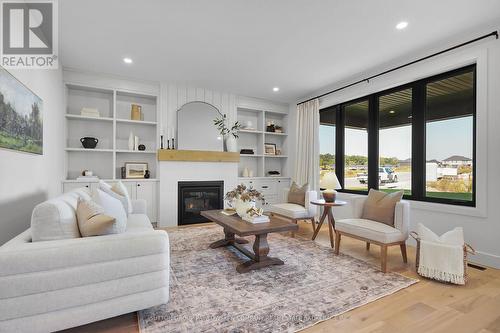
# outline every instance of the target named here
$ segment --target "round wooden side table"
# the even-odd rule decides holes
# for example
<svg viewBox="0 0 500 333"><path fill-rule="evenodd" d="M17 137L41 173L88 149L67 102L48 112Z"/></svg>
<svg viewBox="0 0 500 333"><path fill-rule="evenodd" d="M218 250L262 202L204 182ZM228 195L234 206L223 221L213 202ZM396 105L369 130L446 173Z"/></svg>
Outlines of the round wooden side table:
<svg viewBox="0 0 500 333"><path fill-rule="evenodd" d="M335 202L327 202L321 199L322 200L314 200L310 202L311 204L323 207L323 213L321 217L320 221L313 235L312 240L316 240L315 239L321 228L323 223L327 216L328 216L329 235L330 239L331 246L333 249L334 245L333 234L335 230L335 220L332 211L332 207L343 206L348 203L345 201L336 200Z"/></svg>

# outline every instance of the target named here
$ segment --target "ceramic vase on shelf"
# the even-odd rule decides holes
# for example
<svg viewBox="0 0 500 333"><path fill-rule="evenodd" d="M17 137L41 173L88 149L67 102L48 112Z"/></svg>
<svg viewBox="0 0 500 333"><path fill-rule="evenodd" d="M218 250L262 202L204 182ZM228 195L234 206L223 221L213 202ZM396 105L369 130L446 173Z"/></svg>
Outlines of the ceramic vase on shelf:
<svg viewBox="0 0 500 333"><path fill-rule="evenodd" d="M242 218L246 216L249 209L257 207L256 206L256 202L254 201L244 201L240 199L235 199L234 202L234 207L236 211L237 214Z"/></svg>
<svg viewBox="0 0 500 333"><path fill-rule="evenodd" d="M249 170L246 166L243 170L242 175L242 177L249 177Z"/></svg>
<svg viewBox="0 0 500 333"><path fill-rule="evenodd" d="M228 152L236 152L238 151L237 140L233 135L228 135L225 140L227 153Z"/></svg>
<svg viewBox="0 0 500 333"><path fill-rule="evenodd" d="M133 150L134 150L135 141L135 137L132 132L130 132L128 142L128 149L132 151Z"/></svg>

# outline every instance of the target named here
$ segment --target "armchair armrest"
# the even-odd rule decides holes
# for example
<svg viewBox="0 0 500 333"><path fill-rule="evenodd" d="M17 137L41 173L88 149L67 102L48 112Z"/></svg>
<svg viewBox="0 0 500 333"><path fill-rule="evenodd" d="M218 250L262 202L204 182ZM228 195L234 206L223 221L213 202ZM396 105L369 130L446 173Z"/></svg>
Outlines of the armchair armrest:
<svg viewBox="0 0 500 333"><path fill-rule="evenodd" d="M132 206L132 213L135 214L146 214L147 212L147 204L146 200L142 199L139 199L135 200L131 200Z"/></svg>
<svg viewBox="0 0 500 333"><path fill-rule="evenodd" d="M317 199L317 192L315 191L307 191L305 197L305 207L308 211L309 212L309 216L314 217L317 215L318 208L319 207L310 203L310 202Z"/></svg>
<svg viewBox="0 0 500 333"><path fill-rule="evenodd" d="M364 204L366 200L366 196L356 196L351 199L353 212L353 218L361 218L363 211Z"/></svg>
<svg viewBox="0 0 500 333"><path fill-rule="evenodd" d="M410 203L407 201L402 200L404 201L397 202L395 208L394 223L394 227L401 231L405 236L407 239L408 237L409 232L410 216Z"/></svg>

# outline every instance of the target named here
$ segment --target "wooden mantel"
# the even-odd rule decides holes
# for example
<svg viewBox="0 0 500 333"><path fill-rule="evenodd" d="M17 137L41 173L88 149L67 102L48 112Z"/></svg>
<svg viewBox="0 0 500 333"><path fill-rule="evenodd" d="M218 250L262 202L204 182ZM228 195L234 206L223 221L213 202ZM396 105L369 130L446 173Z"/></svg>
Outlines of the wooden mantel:
<svg viewBox="0 0 500 333"><path fill-rule="evenodd" d="M240 154L237 152L206 151L189 150L185 150L159 149L157 154L158 158L158 161L181 161L204 162L236 162L236 163L240 161Z"/></svg>

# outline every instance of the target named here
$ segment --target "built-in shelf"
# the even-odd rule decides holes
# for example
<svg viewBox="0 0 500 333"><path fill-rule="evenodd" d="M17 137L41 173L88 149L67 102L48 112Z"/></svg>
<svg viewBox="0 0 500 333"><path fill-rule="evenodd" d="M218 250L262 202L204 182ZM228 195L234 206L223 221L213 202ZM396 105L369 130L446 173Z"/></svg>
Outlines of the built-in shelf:
<svg viewBox="0 0 500 333"><path fill-rule="evenodd" d="M289 134L285 133L269 132L263 132L267 135L283 136L287 136Z"/></svg>
<svg viewBox="0 0 500 333"><path fill-rule="evenodd" d="M286 158L289 156L285 155L263 155L267 158Z"/></svg>
<svg viewBox="0 0 500 333"><path fill-rule="evenodd" d="M83 183L90 183L97 182L100 180L102 180L106 182L120 181L125 182L139 182L137 181L144 182L155 182L159 181L159 179L153 178L142 178L138 179L134 178L128 179L103 179L97 178L99 179L83 180L72 179L68 179L61 181L64 183L76 183L74 182Z"/></svg>
<svg viewBox="0 0 500 333"><path fill-rule="evenodd" d="M156 151L144 150L146 151L134 150L120 149L115 151L118 153L122 153L143 154L156 154Z"/></svg>
<svg viewBox="0 0 500 333"><path fill-rule="evenodd" d="M262 157L265 155L259 154L240 154L240 157Z"/></svg>
<svg viewBox="0 0 500 333"><path fill-rule="evenodd" d="M145 121L139 120L121 119L116 119L117 123L127 123L132 124L149 125L153 126L157 125L157 122Z"/></svg>
<svg viewBox="0 0 500 333"><path fill-rule="evenodd" d="M70 152L99 152L110 153L114 151L111 149L96 149L78 148L65 148L65 151Z"/></svg>
<svg viewBox="0 0 500 333"><path fill-rule="evenodd" d="M263 133L262 131L254 130L249 130L241 129L237 132L244 133L258 134L262 134Z"/></svg>
<svg viewBox="0 0 500 333"><path fill-rule="evenodd" d="M113 118L105 117L91 117L78 115L72 114L66 114L66 118L72 120L80 120L91 121L95 121L112 122L113 120Z"/></svg>

